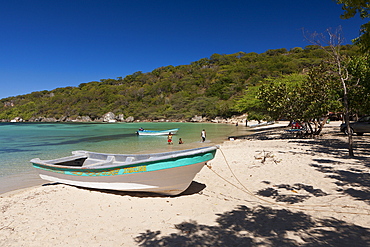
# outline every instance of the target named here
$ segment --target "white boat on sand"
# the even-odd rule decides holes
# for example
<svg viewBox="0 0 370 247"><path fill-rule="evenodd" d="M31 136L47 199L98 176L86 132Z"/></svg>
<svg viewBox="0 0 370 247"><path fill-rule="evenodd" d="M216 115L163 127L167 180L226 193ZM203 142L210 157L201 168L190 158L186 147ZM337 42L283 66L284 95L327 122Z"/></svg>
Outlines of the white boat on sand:
<svg viewBox="0 0 370 247"><path fill-rule="evenodd" d="M49 181L90 188L114 190L144 192L151 192L169 195L175 195L179 194L188 188L196 174L202 169L206 162L213 159L217 150L218 146L206 147L177 151L161 153L147 154L113 154L99 153L84 151L74 151L72 156L48 160L32 159L31 162L38 171L41 178Z"/></svg>

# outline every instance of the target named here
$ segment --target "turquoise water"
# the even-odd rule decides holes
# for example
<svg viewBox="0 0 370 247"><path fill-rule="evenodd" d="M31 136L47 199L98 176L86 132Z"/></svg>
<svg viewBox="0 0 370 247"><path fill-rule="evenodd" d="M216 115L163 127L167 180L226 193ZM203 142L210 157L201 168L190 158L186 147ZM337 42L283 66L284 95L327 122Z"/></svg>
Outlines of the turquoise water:
<svg viewBox="0 0 370 247"><path fill-rule="evenodd" d="M30 184L35 183L38 177L29 160L33 158L50 159L71 155L71 151L78 150L83 150L110 153L142 153L161 152L192 148L203 146L208 146L221 143L226 140L228 136L242 134L246 133L245 127L221 124L183 123L66 123L0 123L0 153L1 157L0 170L0 193L4 192L6 185L10 180L13 184L8 186L14 187L14 179L16 184ZM162 130L166 129L179 128L178 134L173 137L174 145L167 145L167 136L137 136L135 132L141 127L153 130ZM200 134L202 129L206 129L207 135L207 139L205 143L200 142ZM178 145L178 138L182 138L184 144Z"/></svg>

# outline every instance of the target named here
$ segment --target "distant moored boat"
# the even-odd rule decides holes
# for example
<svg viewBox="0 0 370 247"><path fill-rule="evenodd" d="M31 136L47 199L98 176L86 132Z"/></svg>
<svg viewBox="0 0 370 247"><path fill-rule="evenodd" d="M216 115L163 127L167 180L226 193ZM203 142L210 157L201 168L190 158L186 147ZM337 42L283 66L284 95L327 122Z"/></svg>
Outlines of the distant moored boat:
<svg viewBox="0 0 370 247"><path fill-rule="evenodd" d="M164 135L168 135L170 132L173 135L177 133L179 129L177 128L173 129L163 130L149 130L139 129L136 133L139 135L148 135L155 136Z"/></svg>

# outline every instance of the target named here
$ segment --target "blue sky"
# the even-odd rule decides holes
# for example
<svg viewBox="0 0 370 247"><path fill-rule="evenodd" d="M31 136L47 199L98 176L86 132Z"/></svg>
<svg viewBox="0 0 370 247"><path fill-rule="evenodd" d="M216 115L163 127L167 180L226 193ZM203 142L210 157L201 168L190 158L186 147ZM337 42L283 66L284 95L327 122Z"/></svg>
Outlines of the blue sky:
<svg viewBox="0 0 370 247"><path fill-rule="evenodd" d="M160 0L5 0L1 2L0 15L0 51L0 98L25 94L35 91L50 90L61 87L77 86L81 83L111 78L124 77L137 71L148 72L161 66L189 64L202 58L209 57L213 54L232 54L240 51L261 53L271 49L302 47L310 45L302 36L302 27L310 32L323 32L330 27L334 29L341 25L347 43L358 36L360 25L368 21L357 18L346 20L339 19L342 13L341 6L330 0L283 0L279 1L261 0L257 1L245 0L174 0L170 1Z"/></svg>

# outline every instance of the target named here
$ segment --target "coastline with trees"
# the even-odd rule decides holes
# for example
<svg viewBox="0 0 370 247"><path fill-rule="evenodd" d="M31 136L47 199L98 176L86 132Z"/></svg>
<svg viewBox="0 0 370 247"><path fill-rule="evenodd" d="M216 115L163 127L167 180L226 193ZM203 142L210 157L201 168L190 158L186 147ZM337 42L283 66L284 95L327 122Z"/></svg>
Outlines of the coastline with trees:
<svg viewBox="0 0 370 247"><path fill-rule="evenodd" d="M118 116L118 121L125 121L129 117L142 121L156 121L162 119L170 121L189 121L197 115L210 120L218 117L224 119L244 114L248 114L248 119L269 120L277 116L274 112L268 111L265 105L266 100L258 97L261 88L268 88L270 84L283 80L297 84L297 77L301 77L300 84L305 83L308 93L319 89L307 84L315 79L319 83L328 81L333 78L327 78L323 66L329 66L322 62L328 60L328 55L318 46L310 45L304 48L283 49L269 50L262 54L241 52L228 55L213 54L210 58L204 58L187 65L161 67L147 73L137 72L124 78L106 79L81 84L77 87L65 87L6 98L0 100L0 120L5 121L10 121L16 118L26 121L54 120L61 121L101 121L104 115L110 112ZM341 53L354 61L364 61L358 54L359 48L354 45L340 46ZM357 114L362 114L368 103L360 99L362 104L357 104L357 108L352 110ZM340 108L340 99L338 95L336 107L328 110L333 112ZM355 64L351 67L354 74L358 73L364 76L364 72L359 72ZM362 98L367 98L361 93ZM319 95L315 99L321 99Z"/></svg>

